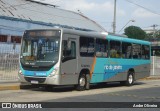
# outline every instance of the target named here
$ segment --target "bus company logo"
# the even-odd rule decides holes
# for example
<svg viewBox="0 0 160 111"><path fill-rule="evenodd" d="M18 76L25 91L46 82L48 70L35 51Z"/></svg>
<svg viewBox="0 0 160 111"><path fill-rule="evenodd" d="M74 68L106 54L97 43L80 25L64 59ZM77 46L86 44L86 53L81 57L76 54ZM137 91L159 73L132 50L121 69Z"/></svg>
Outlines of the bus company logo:
<svg viewBox="0 0 160 111"><path fill-rule="evenodd" d="M119 70L119 71L123 69L123 66L119 65L105 65L104 68L105 70L116 71L114 70Z"/></svg>
<svg viewBox="0 0 160 111"><path fill-rule="evenodd" d="M11 103L2 103L2 108L12 108L12 107Z"/></svg>

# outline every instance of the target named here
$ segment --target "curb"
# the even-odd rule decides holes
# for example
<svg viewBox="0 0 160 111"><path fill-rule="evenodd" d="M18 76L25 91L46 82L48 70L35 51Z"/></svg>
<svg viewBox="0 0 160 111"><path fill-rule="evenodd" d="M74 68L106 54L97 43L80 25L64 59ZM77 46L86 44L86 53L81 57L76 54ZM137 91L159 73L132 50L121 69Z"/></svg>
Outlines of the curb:
<svg viewBox="0 0 160 111"><path fill-rule="evenodd" d="M20 86L18 85L0 85L0 91L5 90L19 90L20 88Z"/></svg>
<svg viewBox="0 0 160 111"><path fill-rule="evenodd" d="M14 90L27 89L34 88L36 87L30 84L28 84L14 83L5 83L7 84L3 83L1 84L0 85L0 91L5 90Z"/></svg>
<svg viewBox="0 0 160 111"><path fill-rule="evenodd" d="M159 75L158 77L147 77L139 80L159 80L160 79Z"/></svg>

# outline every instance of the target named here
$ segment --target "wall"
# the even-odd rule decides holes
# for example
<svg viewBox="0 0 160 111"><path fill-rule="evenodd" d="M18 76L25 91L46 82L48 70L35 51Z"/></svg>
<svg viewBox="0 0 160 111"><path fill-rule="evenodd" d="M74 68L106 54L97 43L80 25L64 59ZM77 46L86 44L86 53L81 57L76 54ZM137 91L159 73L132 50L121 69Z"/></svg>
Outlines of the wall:
<svg viewBox="0 0 160 111"><path fill-rule="evenodd" d="M0 34L3 35L7 35L22 36L24 31L24 30L33 29L50 28L54 26L48 26L44 24L45 25L43 25L36 23L31 23L26 21L22 21L14 20L4 19L0 18Z"/></svg>
<svg viewBox="0 0 160 111"><path fill-rule="evenodd" d="M156 76L160 76L160 57L158 56L152 56L152 57L151 61L152 59L151 66L151 74L149 75Z"/></svg>

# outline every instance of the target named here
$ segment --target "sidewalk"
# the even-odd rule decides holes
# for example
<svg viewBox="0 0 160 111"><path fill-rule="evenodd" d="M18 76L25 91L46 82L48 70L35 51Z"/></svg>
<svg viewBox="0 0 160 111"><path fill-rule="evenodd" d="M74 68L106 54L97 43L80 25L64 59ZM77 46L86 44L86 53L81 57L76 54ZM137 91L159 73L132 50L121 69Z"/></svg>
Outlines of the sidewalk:
<svg viewBox="0 0 160 111"><path fill-rule="evenodd" d="M11 83L13 82L9 83L0 83L0 91L3 90L19 90L20 88L20 83L16 82Z"/></svg>
<svg viewBox="0 0 160 111"><path fill-rule="evenodd" d="M154 76L152 75L146 78L140 79L141 80L156 80L160 79L160 75L156 75Z"/></svg>
<svg viewBox="0 0 160 111"><path fill-rule="evenodd" d="M27 89L33 88L34 87L30 85L32 84L23 84L25 83L22 84L18 82L12 82L6 83L8 82L2 82L4 83L0 83L0 91L5 90L14 90Z"/></svg>
<svg viewBox="0 0 160 111"><path fill-rule="evenodd" d="M18 82L8 82L10 83L5 82L1 83L0 81L0 91L5 90L15 90L26 89L35 88L29 84L22 84ZM139 80L156 80L160 79L160 75L156 76L152 76L142 79Z"/></svg>

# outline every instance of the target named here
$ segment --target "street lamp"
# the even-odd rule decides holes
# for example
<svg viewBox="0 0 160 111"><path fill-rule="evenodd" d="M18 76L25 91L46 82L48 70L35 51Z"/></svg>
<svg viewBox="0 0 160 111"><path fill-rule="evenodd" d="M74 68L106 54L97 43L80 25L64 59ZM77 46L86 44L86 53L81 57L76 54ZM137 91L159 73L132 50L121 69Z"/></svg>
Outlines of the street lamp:
<svg viewBox="0 0 160 111"><path fill-rule="evenodd" d="M120 31L117 33L119 33L131 22L135 22L135 20L129 20L126 24L126 25L122 27Z"/></svg>

